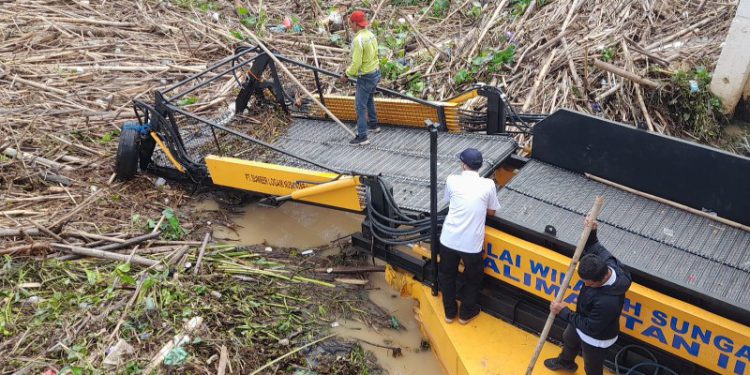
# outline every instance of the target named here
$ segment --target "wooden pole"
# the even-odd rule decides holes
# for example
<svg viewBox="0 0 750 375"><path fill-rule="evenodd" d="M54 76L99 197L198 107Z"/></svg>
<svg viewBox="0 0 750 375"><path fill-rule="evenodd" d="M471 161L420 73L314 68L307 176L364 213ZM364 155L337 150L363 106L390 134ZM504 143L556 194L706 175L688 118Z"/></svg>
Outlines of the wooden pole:
<svg viewBox="0 0 750 375"><path fill-rule="evenodd" d="M621 190L661 203L680 209L684 210L696 215L719 222L723 224L750 232L750 227L727 219L672 201L625 186L602 178L597 176L586 173L585 176L590 179Z"/></svg>
<svg viewBox="0 0 750 375"><path fill-rule="evenodd" d="M612 73L621 77L632 81L641 85L646 86L653 88L658 88L660 87L659 83L647 79L611 64L602 61L594 58L593 64L597 67L601 69Z"/></svg>
<svg viewBox="0 0 750 375"><path fill-rule="evenodd" d="M477 41L473 43L473 45L469 52L465 57L470 60L476 50L481 44L488 31L491 29L500 13L504 9L507 4L508 0L502 0L496 8L485 26L482 30Z"/></svg>
<svg viewBox="0 0 750 375"><path fill-rule="evenodd" d="M595 222L600 212L604 201L603 197L598 196L595 201L590 213L590 220L586 222L584 229L580 237L573 256L570 263L563 282L560 289L555 298L555 302L559 303L563 300L565 293L569 287L570 280L576 267L592 229L593 222ZM544 345L547 337L554 321L556 315L550 312L531 360L525 374L531 375L534 367Z"/></svg>
<svg viewBox="0 0 750 375"><path fill-rule="evenodd" d="M109 252L100 250L84 248L77 246L53 243L52 247L59 250L63 250L74 254L99 258L122 262L126 262L130 259L130 263L136 264L149 267L156 266L158 269L161 262L149 259L144 257L136 256L131 257L127 255Z"/></svg>
<svg viewBox="0 0 750 375"><path fill-rule="evenodd" d="M245 30L257 44L274 62L284 73L288 75L291 80L317 105L335 122L343 129L353 137L356 137L355 133L344 124L303 85L288 69L264 44L253 32L245 28Z"/></svg>
<svg viewBox="0 0 750 375"><path fill-rule="evenodd" d="M203 241L200 247L199 251L195 265L193 269L193 274L196 275L200 272L199 271L204 254L206 247L211 235L211 233L210 232L205 234Z"/></svg>

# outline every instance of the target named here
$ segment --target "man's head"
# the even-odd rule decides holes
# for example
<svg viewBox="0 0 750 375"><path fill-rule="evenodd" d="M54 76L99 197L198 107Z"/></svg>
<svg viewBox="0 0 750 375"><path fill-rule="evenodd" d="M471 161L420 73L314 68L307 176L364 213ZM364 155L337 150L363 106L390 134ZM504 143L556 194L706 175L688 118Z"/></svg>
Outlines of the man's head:
<svg viewBox="0 0 750 375"><path fill-rule="evenodd" d="M587 254L581 258L578 267L578 275L583 280L585 285L589 287L600 287L604 284L609 273L609 269L603 259L594 254Z"/></svg>
<svg viewBox="0 0 750 375"><path fill-rule="evenodd" d="M369 25L367 18L364 12L358 10L353 12L352 13L349 18L349 25L355 32L365 28Z"/></svg>
<svg viewBox="0 0 750 375"><path fill-rule="evenodd" d="M476 171L480 168L483 162L483 157L481 152L476 149L472 148L467 148L458 155L459 159L464 165L464 169Z"/></svg>

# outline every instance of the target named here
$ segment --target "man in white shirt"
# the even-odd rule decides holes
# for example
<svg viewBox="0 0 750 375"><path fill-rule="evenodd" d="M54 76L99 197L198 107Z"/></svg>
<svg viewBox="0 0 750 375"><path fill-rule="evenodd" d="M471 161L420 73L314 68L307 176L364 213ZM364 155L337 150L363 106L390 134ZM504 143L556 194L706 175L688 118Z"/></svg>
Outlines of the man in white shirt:
<svg viewBox="0 0 750 375"><path fill-rule="evenodd" d="M479 315L478 297L482 278L484 273L482 249L484 241L486 216L494 216L496 210L500 208L494 181L479 176L478 171L484 161L481 152L472 148L463 151L459 156L463 170L461 175L452 175L447 178L445 189L445 199L449 201L449 211L443 224L440 239L439 284L442 291L446 322L451 323L458 315L460 324L466 324ZM456 282L460 260L464 265L462 294L460 312L456 301Z"/></svg>
<svg viewBox="0 0 750 375"><path fill-rule="evenodd" d="M578 367L574 361L579 351L582 351L586 375L603 375L603 364L608 350L618 339L620 324L620 316L626 294L631 284L631 275L615 257L603 246L599 242L597 236L597 224L592 222L592 231L584 248L584 255L579 262L578 273L584 284L578 295L575 312L569 309L565 303L552 302L549 309L569 324L563 334L563 349L558 357L545 360L544 364L549 370L575 372Z"/></svg>

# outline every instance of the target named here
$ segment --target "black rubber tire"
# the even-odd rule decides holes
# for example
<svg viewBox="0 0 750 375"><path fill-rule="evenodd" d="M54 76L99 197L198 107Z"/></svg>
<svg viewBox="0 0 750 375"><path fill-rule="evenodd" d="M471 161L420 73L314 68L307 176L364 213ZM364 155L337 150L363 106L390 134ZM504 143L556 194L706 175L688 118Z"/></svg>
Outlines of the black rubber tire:
<svg viewBox="0 0 750 375"><path fill-rule="evenodd" d="M117 179L121 181L126 181L131 179L137 174L139 159L139 149L141 136L137 130L131 127L140 125L134 121L129 121L124 124L120 135L116 159L115 171Z"/></svg>

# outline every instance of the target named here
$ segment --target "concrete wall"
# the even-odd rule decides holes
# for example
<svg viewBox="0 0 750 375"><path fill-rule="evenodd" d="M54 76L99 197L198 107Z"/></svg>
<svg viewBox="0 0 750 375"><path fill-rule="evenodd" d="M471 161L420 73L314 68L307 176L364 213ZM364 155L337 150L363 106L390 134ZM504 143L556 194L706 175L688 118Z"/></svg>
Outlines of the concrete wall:
<svg viewBox="0 0 750 375"><path fill-rule="evenodd" d="M750 98L750 0L740 0L735 17L731 25L711 82L710 88L712 92L721 98L724 106L725 113L732 115L736 106L741 97Z"/></svg>

